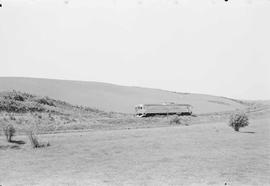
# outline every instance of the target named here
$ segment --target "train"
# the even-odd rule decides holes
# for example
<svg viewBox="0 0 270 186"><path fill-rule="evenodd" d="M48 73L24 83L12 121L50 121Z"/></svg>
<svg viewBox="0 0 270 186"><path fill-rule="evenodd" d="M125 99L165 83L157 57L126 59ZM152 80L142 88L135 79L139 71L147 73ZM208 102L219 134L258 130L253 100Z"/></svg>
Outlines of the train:
<svg viewBox="0 0 270 186"><path fill-rule="evenodd" d="M192 115L192 106L188 104L182 104L168 103L165 103L161 104L140 104L135 106L135 115L138 117L144 117L158 115Z"/></svg>

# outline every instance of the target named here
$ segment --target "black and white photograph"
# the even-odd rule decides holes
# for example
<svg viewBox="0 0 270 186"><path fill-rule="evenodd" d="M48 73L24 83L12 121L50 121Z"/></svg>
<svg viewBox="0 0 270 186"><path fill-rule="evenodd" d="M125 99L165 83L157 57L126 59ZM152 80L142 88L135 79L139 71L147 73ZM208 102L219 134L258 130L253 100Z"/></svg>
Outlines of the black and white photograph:
<svg viewBox="0 0 270 186"><path fill-rule="evenodd" d="M0 0L0 186L270 186L270 0Z"/></svg>

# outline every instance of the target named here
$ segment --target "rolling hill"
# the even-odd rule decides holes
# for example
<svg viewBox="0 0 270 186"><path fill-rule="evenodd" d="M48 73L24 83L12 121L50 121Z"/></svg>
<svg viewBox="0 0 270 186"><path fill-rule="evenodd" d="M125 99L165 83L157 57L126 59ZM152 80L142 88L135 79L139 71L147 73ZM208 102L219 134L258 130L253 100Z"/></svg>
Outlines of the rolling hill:
<svg viewBox="0 0 270 186"><path fill-rule="evenodd" d="M215 96L199 94L182 93L172 92L164 90L136 87L123 86L105 83L95 82L76 81L47 79L14 77L0 77L0 91L8 91L15 90L43 96L48 96L52 98L62 100L70 103L74 105L81 105L99 109L104 111L108 111L127 113L134 113L134 106L141 103L156 103L171 102L189 104L193 106L193 113L199 114L228 111L239 109L243 109L248 106L244 102L227 98Z"/></svg>

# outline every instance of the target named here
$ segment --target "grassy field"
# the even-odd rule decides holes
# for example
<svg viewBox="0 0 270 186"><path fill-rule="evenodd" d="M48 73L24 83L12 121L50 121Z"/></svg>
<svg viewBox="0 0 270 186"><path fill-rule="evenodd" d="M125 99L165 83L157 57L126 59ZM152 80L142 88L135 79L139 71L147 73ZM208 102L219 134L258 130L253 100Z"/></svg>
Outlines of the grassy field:
<svg viewBox="0 0 270 186"><path fill-rule="evenodd" d="M17 131L12 143L6 142L4 135L0 131L0 185L4 186L15 185L113 185L238 185L270 185L270 128L269 123L270 119L270 108L269 103L261 102L245 102L246 107L242 111L246 112L251 121L249 126L239 130L242 132L236 132L228 126L229 116L236 111L216 112L180 117L180 124L170 123L175 116L163 116L144 118L137 118L130 114L111 112L106 112L87 107L75 106L63 101L16 91L10 92L0 92L0 125L2 129L9 124L13 125ZM26 134L30 131L37 133L40 143L51 145L44 148L33 149Z"/></svg>
<svg viewBox="0 0 270 186"><path fill-rule="evenodd" d="M17 136L13 139L27 142L24 144L6 143L3 137L0 137L0 185L6 186L13 185L270 185L270 127L269 119L251 120L250 126L240 129L240 132L235 132L224 122L197 124L189 126L171 126L154 128L113 130L97 130L90 132L67 133L39 135L39 141L50 141L51 147L32 149L26 136Z"/></svg>

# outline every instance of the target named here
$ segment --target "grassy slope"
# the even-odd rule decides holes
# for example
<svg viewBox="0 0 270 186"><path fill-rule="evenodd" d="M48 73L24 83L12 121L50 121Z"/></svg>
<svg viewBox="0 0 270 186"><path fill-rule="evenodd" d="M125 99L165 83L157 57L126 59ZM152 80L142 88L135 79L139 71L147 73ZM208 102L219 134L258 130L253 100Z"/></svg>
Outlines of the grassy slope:
<svg viewBox="0 0 270 186"><path fill-rule="evenodd" d="M68 103L62 101L49 98L16 91L10 92L0 92L0 126L1 128L11 123L19 133L24 133L30 130L34 129L39 133L51 133L75 130L101 130L124 129L144 128L167 127L174 116L164 117L164 116L148 118L137 118L132 115L117 113L110 113L87 107L78 106L74 106ZM221 112L209 114L201 114L196 117L192 116L182 117L181 119L182 123L191 125L199 123L203 123L221 121L227 120L231 113L231 111L227 112ZM250 118L259 117L268 117L270 112L270 107L265 105L261 105L261 103L253 103L247 110Z"/></svg>
<svg viewBox="0 0 270 186"><path fill-rule="evenodd" d="M112 118L117 118L117 116L125 116L120 114L114 113L107 113L103 111L98 110L87 107L78 106L74 106L68 103L58 100L52 99L48 97L44 97L16 91L10 92L0 92L0 127L6 126L8 124L14 125L18 132L25 132L32 129L37 129L39 133L50 132L55 132L61 130L73 130L95 128L94 126L99 124L98 120L102 120Z"/></svg>
<svg viewBox="0 0 270 186"><path fill-rule="evenodd" d="M49 141L52 145L47 148L33 150L26 144L11 148L6 147L16 144L7 144L0 136L0 160L1 164L0 175L0 183L4 185L93 185L187 185L228 185L234 186L245 185L270 185L270 150L269 119L267 120L252 120L250 126L242 129L240 133L235 132L224 123L214 123L210 124L149 129L106 131L99 131L84 133L71 133L52 135L39 135L41 141ZM15 139L27 141L26 137L16 135Z"/></svg>
<svg viewBox="0 0 270 186"><path fill-rule="evenodd" d="M63 100L75 105L83 105L106 111L112 111L126 113L134 113L134 105L142 103L154 103L171 102L191 104L194 108L193 110L195 114L226 111L230 110L241 109L245 107L245 105L233 100L221 97L207 95L195 94L175 93L167 91L147 88L131 87L103 83L93 82L68 81L60 80L39 79L31 78L9 78L0 77L0 91L14 90L13 89L43 96L48 96L57 99Z"/></svg>

